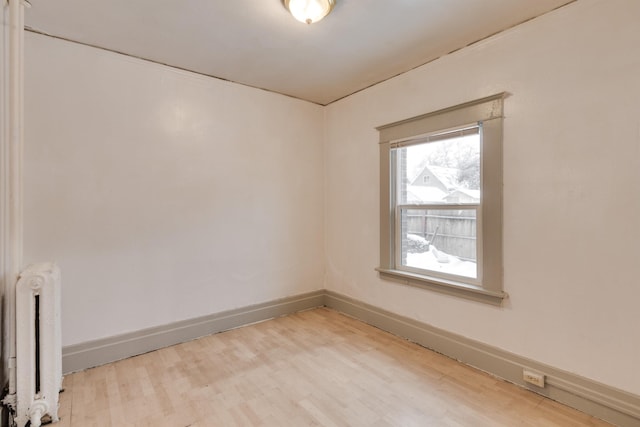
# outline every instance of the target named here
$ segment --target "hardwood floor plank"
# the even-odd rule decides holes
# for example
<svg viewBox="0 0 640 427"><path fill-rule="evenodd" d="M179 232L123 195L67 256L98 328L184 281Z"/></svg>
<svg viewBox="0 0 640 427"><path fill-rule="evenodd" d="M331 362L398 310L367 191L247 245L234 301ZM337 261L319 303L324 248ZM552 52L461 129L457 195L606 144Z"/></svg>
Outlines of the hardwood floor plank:
<svg viewBox="0 0 640 427"><path fill-rule="evenodd" d="M347 427L430 426L460 427L497 426L551 427L582 426L603 427L609 424L520 388L329 309L322 308L291 315L214 335L67 376L60 402L61 427L151 426L155 427L308 426Z"/></svg>

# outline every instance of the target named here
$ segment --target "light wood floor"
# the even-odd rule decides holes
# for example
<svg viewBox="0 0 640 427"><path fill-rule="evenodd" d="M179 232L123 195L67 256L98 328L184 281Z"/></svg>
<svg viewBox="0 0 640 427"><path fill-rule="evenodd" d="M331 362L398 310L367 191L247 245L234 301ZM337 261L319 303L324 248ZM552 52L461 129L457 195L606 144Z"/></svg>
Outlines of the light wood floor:
<svg viewBox="0 0 640 427"><path fill-rule="evenodd" d="M157 426L175 427L230 426L403 426L509 426L608 426L608 424L458 363L452 360L328 309L316 309L230 331L85 371L66 376L64 382L66 390L61 396L60 427Z"/></svg>

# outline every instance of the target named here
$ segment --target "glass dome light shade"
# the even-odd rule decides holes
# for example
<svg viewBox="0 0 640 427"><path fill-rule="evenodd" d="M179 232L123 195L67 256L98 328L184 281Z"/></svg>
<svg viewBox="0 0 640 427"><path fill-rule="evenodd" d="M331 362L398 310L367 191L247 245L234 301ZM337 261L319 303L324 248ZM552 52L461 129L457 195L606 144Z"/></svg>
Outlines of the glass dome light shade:
<svg viewBox="0 0 640 427"><path fill-rule="evenodd" d="M294 17L296 19L301 22L309 24L317 22L324 18L333 8L335 4L335 0L284 0L284 5Z"/></svg>

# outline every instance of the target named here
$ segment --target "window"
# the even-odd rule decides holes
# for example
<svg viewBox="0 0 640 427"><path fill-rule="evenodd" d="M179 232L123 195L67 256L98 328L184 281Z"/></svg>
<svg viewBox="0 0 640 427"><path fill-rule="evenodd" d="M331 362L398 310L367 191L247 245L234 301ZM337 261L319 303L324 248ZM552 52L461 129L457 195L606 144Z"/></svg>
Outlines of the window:
<svg viewBox="0 0 640 427"><path fill-rule="evenodd" d="M506 295L502 290L502 141L503 93L493 96L380 127L381 171L381 246L379 271L382 277L405 282L452 294L499 305Z"/></svg>

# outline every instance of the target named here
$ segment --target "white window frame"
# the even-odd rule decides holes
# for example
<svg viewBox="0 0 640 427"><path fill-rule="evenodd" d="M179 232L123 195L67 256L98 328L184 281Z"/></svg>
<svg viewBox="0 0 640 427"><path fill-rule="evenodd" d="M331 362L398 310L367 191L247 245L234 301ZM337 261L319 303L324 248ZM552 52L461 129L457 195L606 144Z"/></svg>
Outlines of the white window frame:
<svg viewBox="0 0 640 427"><path fill-rule="evenodd" d="M405 120L378 127L380 138L380 266L377 270L383 278L496 305L500 305L507 295L502 289L502 137L504 92L495 95ZM481 128L481 200L476 211L478 252L477 267L477 278L466 278L459 276L431 274L428 270L415 269L400 265L398 254L400 222L399 211L403 206L396 202L397 180L396 162L394 158L394 150L404 144L432 135L458 128L463 128L470 124L478 124ZM447 209L455 208L454 204L445 205ZM459 206L469 207L466 203Z"/></svg>

